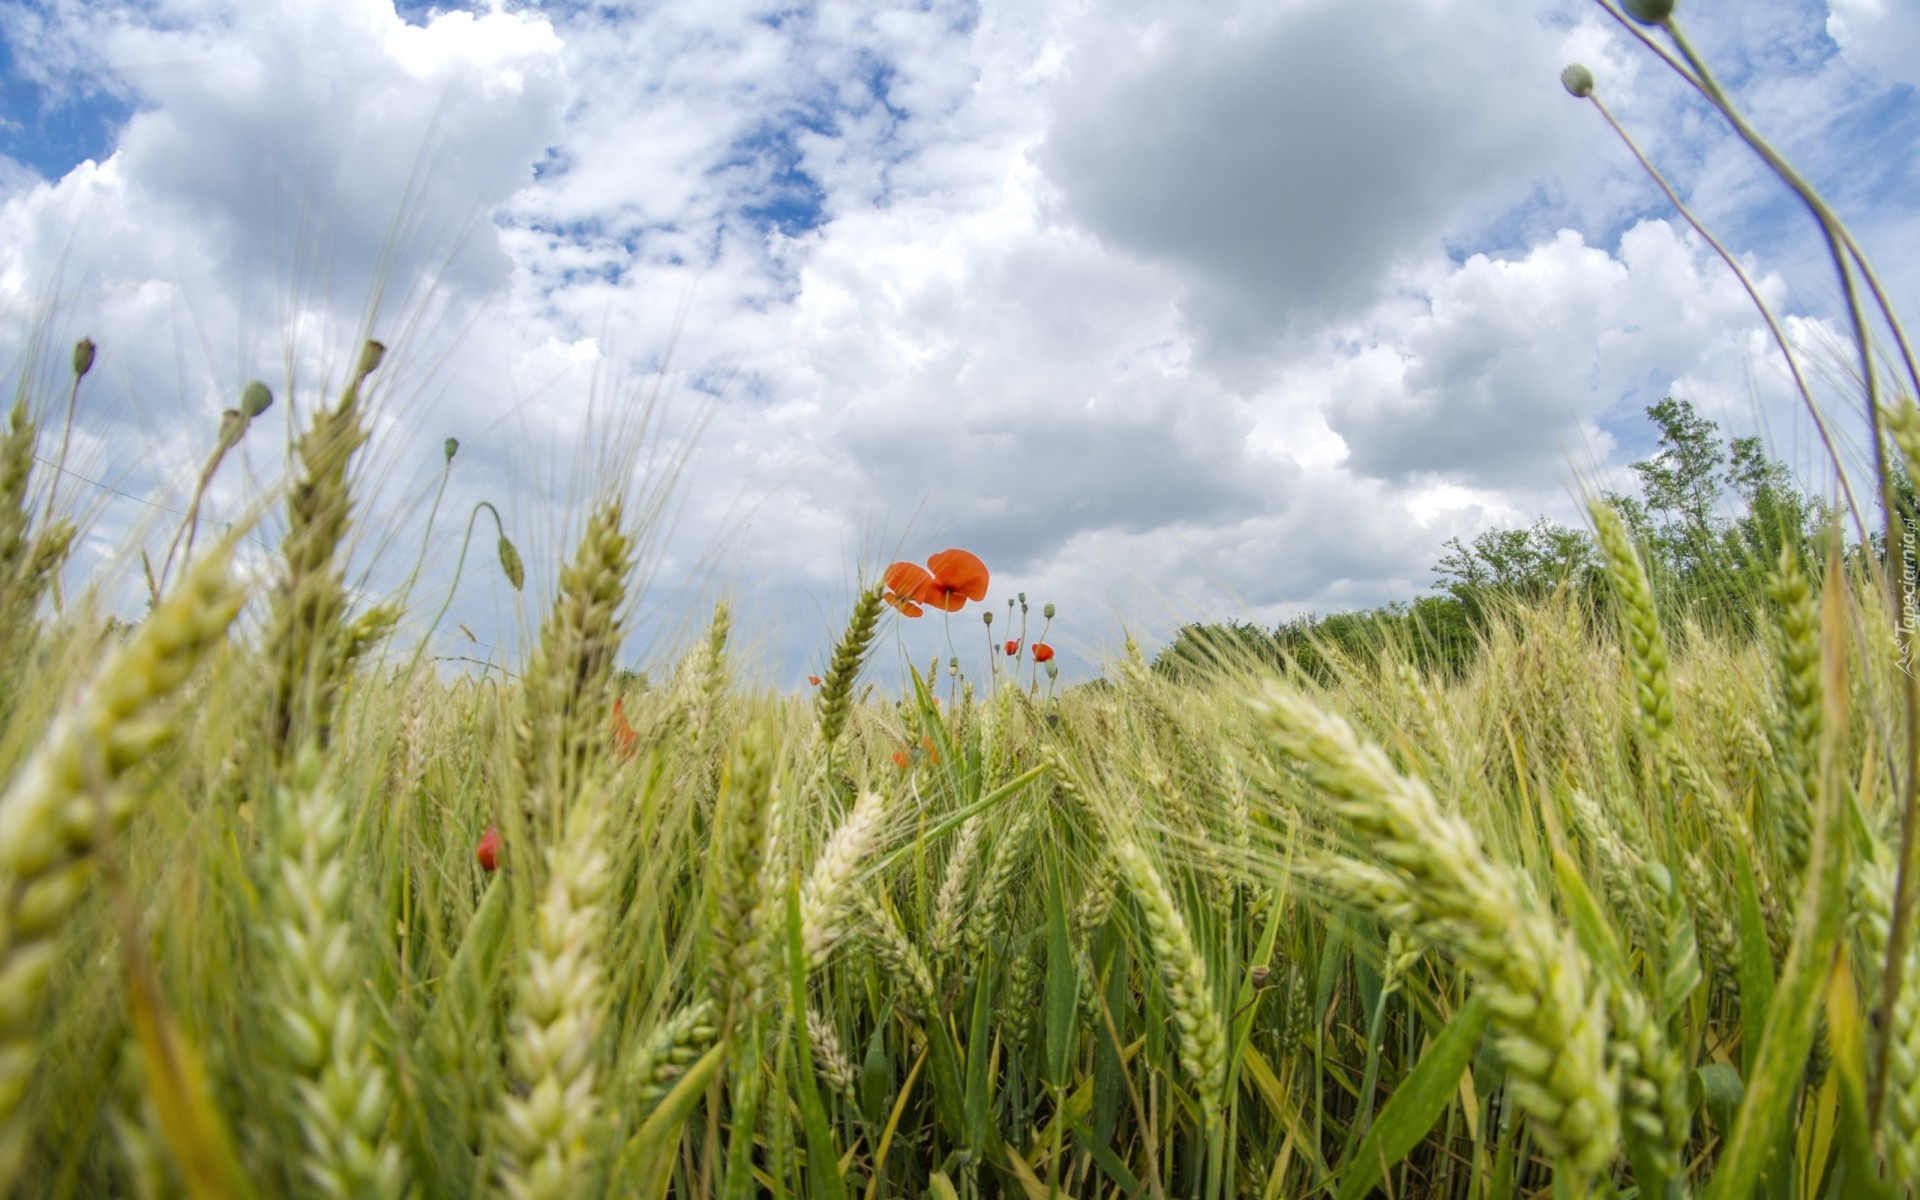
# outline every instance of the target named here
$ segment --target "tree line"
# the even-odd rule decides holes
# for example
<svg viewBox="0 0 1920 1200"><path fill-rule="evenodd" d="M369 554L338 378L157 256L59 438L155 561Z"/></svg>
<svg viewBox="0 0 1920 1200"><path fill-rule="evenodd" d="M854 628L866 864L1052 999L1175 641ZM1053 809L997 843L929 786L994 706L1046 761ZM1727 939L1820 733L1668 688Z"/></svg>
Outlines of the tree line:
<svg viewBox="0 0 1920 1200"><path fill-rule="evenodd" d="M1684 612L1705 629L1748 632L1769 614L1764 581L1788 549L1808 562L1833 522L1834 506L1800 486L1787 464L1768 456L1759 436L1722 439L1717 423L1699 415L1688 400L1666 397L1645 410L1659 432L1658 453L1632 464L1639 495L1603 492L1633 533L1664 612ZM1449 539L1431 571L1437 578L1430 594L1372 609L1301 617L1270 629L1247 622L1185 625L1154 661L1155 670L1175 676L1211 672L1220 662L1252 659L1326 678L1337 660L1368 663L1387 645L1399 646L1424 665L1456 676L1474 662L1489 624L1506 605L1540 600L1565 587L1594 621L1609 610L1607 578L1591 533L1541 518L1526 528L1488 530L1468 541ZM1909 521L1920 508L1909 480L1896 479L1896 504ZM1871 541L1873 553L1885 553L1878 534Z"/></svg>

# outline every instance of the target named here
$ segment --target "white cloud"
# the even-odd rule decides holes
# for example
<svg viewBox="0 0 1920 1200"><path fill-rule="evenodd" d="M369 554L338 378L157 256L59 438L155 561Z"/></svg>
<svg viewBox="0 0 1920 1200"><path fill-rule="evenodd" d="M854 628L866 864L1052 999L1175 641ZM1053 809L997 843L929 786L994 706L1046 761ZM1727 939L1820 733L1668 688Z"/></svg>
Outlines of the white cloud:
<svg viewBox="0 0 1920 1200"><path fill-rule="evenodd" d="M1907 85L1920 87L1920 11L1901 0L1829 0L1830 14L1825 25L1829 34L1847 55Z"/></svg>
<svg viewBox="0 0 1920 1200"><path fill-rule="evenodd" d="M1702 245L1676 228L1596 117L1560 92L1558 69L1572 57L1594 65L1614 106L1707 209L1734 209L1752 176L1671 80L1585 3L1211 4L1203 12L1121 4L840 4L793 12L747 3L447 13L409 25L383 0L176 1L148 6L53 5L48 70L124 90L139 108L106 160L0 196L0 291L29 305L65 265L62 319L103 343L82 453L94 475L140 492L184 479L241 380L277 367L283 337L304 388L346 356L369 287L385 268L396 292L374 332L394 342L365 549L388 543L375 590L410 567L445 435L461 437L440 533L483 498L499 503L532 568L530 603L550 581L610 426L664 361L668 453L704 420L641 624L673 629L685 603L731 583L747 630L785 621L769 651L789 673L830 638L854 573L961 544L989 559L999 600L1016 589L1062 605L1058 644L1093 647L1122 619L1152 635L1192 614L1278 616L1415 594L1446 537L1549 514L1577 520L1564 488L1567 458L1617 484L1623 461L1646 450L1638 407L1672 389L1737 433L1765 421L1797 446L1797 426L1744 295ZM456 615L492 641L524 627L507 593L471 563ZM1749 55L1820 31L1772 3L1711 47ZM1777 304L1818 319L1818 296L1789 271L1766 284ZM1828 63L1800 83L1829 98L1859 79ZM931 621L901 628L917 662L946 641ZM109 506L96 543L104 554L133 523ZM229 513L247 490L241 471L223 478L215 507ZM431 559L422 593L444 594L450 548ZM278 453L249 445L255 471L271 476Z"/></svg>
<svg viewBox="0 0 1920 1200"><path fill-rule="evenodd" d="M1279 332L1312 332L1329 318L1375 299L1405 257L1430 251L1441 236L1466 221L1486 219L1524 200L1530 181L1557 168L1577 142L1581 120L1556 83L1567 53L1564 39L1521 8L1445 0L1396 5L1389 20L1328 0L1299 1L1240 13L1230 22L1211 9L1158 12L1146 22L1118 21L1079 44L1040 161L1061 189L1063 211L1120 249L1171 260L1188 269L1191 309L1206 338L1240 354L1273 344Z"/></svg>

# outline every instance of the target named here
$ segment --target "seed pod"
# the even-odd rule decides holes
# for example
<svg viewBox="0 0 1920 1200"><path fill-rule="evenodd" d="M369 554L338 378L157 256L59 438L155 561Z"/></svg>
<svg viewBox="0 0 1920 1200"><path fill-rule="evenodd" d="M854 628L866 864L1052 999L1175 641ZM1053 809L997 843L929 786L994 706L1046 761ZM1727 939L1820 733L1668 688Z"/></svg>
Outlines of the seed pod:
<svg viewBox="0 0 1920 1200"><path fill-rule="evenodd" d="M1042 609L1044 619L1050 620L1054 618L1056 610L1054 604L1050 602L1044 605Z"/></svg>
<svg viewBox="0 0 1920 1200"><path fill-rule="evenodd" d="M271 391L262 381L254 380L248 383L243 390L239 409L250 420L259 416L269 408L274 400Z"/></svg>
<svg viewBox="0 0 1920 1200"><path fill-rule="evenodd" d="M363 380L377 370L384 358L386 351L384 344L376 340L370 339L364 343L356 372L356 381Z"/></svg>
<svg viewBox="0 0 1920 1200"><path fill-rule="evenodd" d="M1591 71L1582 64L1574 63L1564 68L1560 78L1563 86L1569 94L1577 98L1589 98L1593 93L1595 81Z"/></svg>
<svg viewBox="0 0 1920 1200"><path fill-rule="evenodd" d="M459 442L457 438L451 437L447 437L443 444L443 448L445 460L450 463L457 452L459 448Z"/></svg>
<svg viewBox="0 0 1920 1200"><path fill-rule="evenodd" d="M524 566L516 548L503 533L498 540L498 555L503 572L516 591L522 590L524 583Z"/></svg>
<svg viewBox="0 0 1920 1200"><path fill-rule="evenodd" d="M1670 19L1675 7L1675 0L1623 0L1623 6L1626 12L1638 22L1650 25L1663 24Z"/></svg>
<svg viewBox="0 0 1920 1200"><path fill-rule="evenodd" d="M95 359L96 347L90 338L83 337L74 346L72 362L73 371L77 381L88 373Z"/></svg>

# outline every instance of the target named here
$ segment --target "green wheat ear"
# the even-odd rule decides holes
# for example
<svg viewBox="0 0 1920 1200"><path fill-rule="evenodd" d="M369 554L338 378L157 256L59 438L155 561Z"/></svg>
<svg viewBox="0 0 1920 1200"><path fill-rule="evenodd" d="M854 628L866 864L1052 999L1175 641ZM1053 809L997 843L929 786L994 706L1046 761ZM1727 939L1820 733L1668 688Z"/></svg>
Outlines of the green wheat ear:
<svg viewBox="0 0 1920 1200"><path fill-rule="evenodd" d="M343 639L349 600L338 555L349 528L352 498L348 475L353 458L369 436L361 401L366 380L384 358L385 346L371 339L363 345L359 366L335 405L319 412L293 448L300 472L288 494L288 531L282 542L284 565L269 604L267 642L275 660L269 686L265 724L267 748L277 774L284 771L297 747L310 739L324 751L330 741L340 690L357 654L379 631L372 625L362 627L353 638Z"/></svg>
<svg viewBox="0 0 1920 1200"><path fill-rule="evenodd" d="M40 1057L34 1036L44 998L60 955L59 934L84 894L100 832L121 833L142 801L134 785L137 768L182 727L171 701L203 661L222 643L245 597L230 568L234 542L231 537L191 567L181 585L167 594L127 641L111 651L78 699L60 715L0 800L0 1185L9 1181L18 1164L25 1131L18 1119L21 1101Z"/></svg>
<svg viewBox="0 0 1920 1200"><path fill-rule="evenodd" d="M883 588L877 585L864 590L857 600L847 628L838 645L815 702L820 739L830 749L844 730L852 696L852 688L876 632L882 605Z"/></svg>

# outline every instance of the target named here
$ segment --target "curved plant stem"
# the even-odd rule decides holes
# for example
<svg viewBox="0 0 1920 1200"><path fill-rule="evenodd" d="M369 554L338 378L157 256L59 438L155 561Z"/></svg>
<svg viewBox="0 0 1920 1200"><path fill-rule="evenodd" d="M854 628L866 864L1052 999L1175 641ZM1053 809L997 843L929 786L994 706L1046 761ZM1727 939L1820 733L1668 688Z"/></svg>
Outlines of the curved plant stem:
<svg viewBox="0 0 1920 1200"><path fill-rule="evenodd" d="M1681 199L1664 176L1648 159L1635 141L1596 93L1587 97L1681 216L1715 251L1736 277L1760 314L1782 355L1795 386L1817 430L1838 477L1850 514L1863 546L1868 540L1864 518L1847 477L1831 433L1814 399L1801 367L1776 318L1748 274L1726 247L1695 215Z"/></svg>
<svg viewBox="0 0 1920 1200"><path fill-rule="evenodd" d="M417 581L430 545L432 530L449 481L452 458L450 456L444 464L440 482L431 505L424 532L421 550L416 559L413 569L402 588L398 605L404 610L411 592Z"/></svg>
<svg viewBox="0 0 1920 1200"><path fill-rule="evenodd" d="M1671 17L1659 22L1681 57L1677 59L1638 28L1609 0L1595 1L1696 89L1725 117L1736 133L1799 198L1820 227L1841 284L1858 353L1889 556L1898 543L1897 517L1882 430L1880 388L1871 335L1854 270L1859 269L1901 354L1910 381L1920 393L1920 373L1906 335L1863 251L1818 191L1761 136L1730 101L1698 52ZM1906 754L1901 780L1901 826L1891 920L1881 993L1875 1003L1874 1027L1884 1030L1903 984L1907 944L1912 935L1915 880L1911 866L1920 814L1916 784L1920 782L1920 679L1903 671ZM1886 1062L1891 1051L1891 1037L1883 1036L1876 1050L1868 1108L1870 1121L1878 1121L1885 1093ZM1867 566L1887 593L1894 612L1901 608L1896 579L1862 543ZM1895 637L1901 661L1911 661L1912 635L1903 622L1896 622Z"/></svg>
<svg viewBox="0 0 1920 1200"><path fill-rule="evenodd" d="M497 511L490 502L480 501L474 506L456 563L453 580L449 585L446 598L430 623L401 677L409 679L427 648L433 635L452 604L464 567L464 562L470 547L472 534L481 509L486 509L494 518L499 535L504 539L504 526Z"/></svg>

